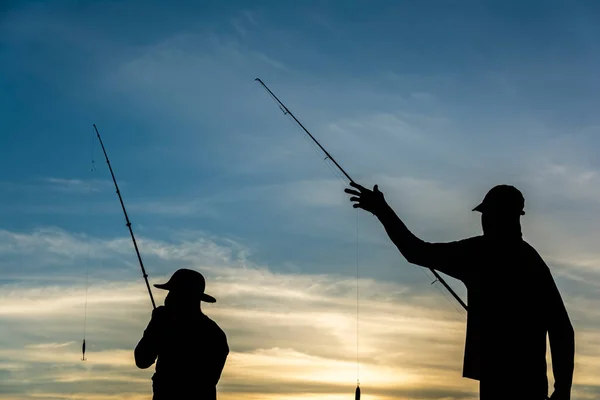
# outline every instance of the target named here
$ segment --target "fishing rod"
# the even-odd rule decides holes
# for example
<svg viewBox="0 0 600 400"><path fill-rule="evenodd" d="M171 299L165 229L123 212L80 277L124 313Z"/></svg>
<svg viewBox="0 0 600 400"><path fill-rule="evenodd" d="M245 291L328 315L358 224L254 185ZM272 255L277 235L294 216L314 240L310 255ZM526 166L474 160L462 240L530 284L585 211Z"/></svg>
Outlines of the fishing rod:
<svg viewBox="0 0 600 400"><path fill-rule="evenodd" d="M137 256L148 291L154 309L156 309L155 301L154 300L149 282L148 281L148 276L144 267L143 263L137 244L131 225L132 225L128 217L124 203L114 174L108 157L104 146L96 125L94 123L94 127L97 136L99 140L108 166L120 201L125 216L126 222L126 226L128 227L133 243Z"/></svg>
<svg viewBox="0 0 600 400"><path fill-rule="evenodd" d="M345 176L351 183L355 183L354 181L346 172L337 162L321 145L314 137L302 124L293 114L275 95L264 83L260 78L256 78L255 81L259 82L267 91L273 98L278 104L280 108L285 114L289 114L294 120L309 136L319 147L325 154ZM430 268L429 269L435 277L437 281L439 281L461 305L467 312L468 309L467 305L463 301L445 281L434 269Z"/></svg>

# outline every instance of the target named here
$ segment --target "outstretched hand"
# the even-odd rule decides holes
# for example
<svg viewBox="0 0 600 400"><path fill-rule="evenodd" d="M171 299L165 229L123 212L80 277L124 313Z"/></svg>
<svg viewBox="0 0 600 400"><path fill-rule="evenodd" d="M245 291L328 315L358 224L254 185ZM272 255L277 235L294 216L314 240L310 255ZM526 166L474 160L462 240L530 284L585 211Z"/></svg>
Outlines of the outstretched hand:
<svg viewBox="0 0 600 400"><path fill-rule="evenodd" d="M345 189L345 193L355 195L349 199L354 202L353 207L356 208L361 208L372 213L372 214L377 215L383 210L386 205L386 203L382 192L380 192L377 185L374 186L373 190L368 189L360 185L350 181L350 185L358 190L349 189Z"/></svg>

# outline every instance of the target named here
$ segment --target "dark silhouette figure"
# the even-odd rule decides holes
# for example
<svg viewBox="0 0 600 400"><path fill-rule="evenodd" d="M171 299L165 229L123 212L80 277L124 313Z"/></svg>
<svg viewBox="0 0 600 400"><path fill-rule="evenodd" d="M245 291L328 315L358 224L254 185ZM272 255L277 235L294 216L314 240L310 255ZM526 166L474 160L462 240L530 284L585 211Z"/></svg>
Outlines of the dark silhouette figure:
<svg viewBox="0 0 600 400"><path fill-rule="evenodd" d="M153 285L161 289L169 290L164 306L159 306L153 311L151 320L134 352L137 367L143 369L149 368L156 361L156 370L153 376L153 400L177 400L181 399L214 400L218 397L216 388L226 361L229 351L226 335L218 325L201 311L201 301L213 303L217 300L205 293L205 279L199 272L187 269L178 269L166 284Z"/></svg>
<svg viewBox="0 0 600 400"><path fill-rule="evenodd" d="M484 400L494 399L513 400L542 400L548 398L548 385L546 357L546 336L549 336L555 385L551 400L569 400L573 378L575 341L573 328L562 300L549 269L535 249L522 239L520 216L524 214L524 199L520 191L513 186L499 185L489 191L480 205L473 210L481 212L483 235L446 243L428 243L413 235L388 204L376 184L373 190L351 183L356 190L346 188L345 192L352 195L353 207L365 209L377 217L393 242L409 263L437 270L463 282L468 290L468 316L463 371L463 376L480 382L480 398Z"/></svg>

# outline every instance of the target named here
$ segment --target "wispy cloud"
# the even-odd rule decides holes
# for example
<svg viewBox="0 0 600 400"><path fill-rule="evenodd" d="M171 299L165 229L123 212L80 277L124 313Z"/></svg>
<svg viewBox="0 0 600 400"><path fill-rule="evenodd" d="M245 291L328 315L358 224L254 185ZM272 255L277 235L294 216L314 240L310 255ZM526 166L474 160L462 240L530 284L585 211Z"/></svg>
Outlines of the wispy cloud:
<svg viewBox="0 0 600 400"><path fill-rule="evenodd" d="M208 277L208 290L218 298L218 303L207 308L207 313L219 321L229 335L233 351L222 385L227 390L261 393L270 392L261 382L268 375L274 376L283 393L301 390L336 393L355 378L355 347L354 282L349 278L336 279L326 275L316 276L278 274L261 267L238 267L230 261L223 266L200 267ZM406 289L394 285L366 280L361 282L364 297L361 306L361 356L364 382L369 382L384 395L386 390L396 390L399 385L417 391L425 371L436 378L440 390L469 391L464 385L455 384L451 372L429 365L444 354L460 353L462 321L454 316L430 309L425 304L409 306L399 302L378 300L379 296L401 295ZM149 374L134 369L131 349L109 347L119 343L133 345L148 319L148 299L137 283L92 283L88 296L88 366L110 366L111 370L104 373L105 382L92 380L88 382L91 391L98 384L116 384L124 376L138 377L128 382L141 382ZM82 315L83 288L75 286L58 290L17 288L3 291L1 319L11 324L13 332L30 328L42 319L52 339L61 340L80 334L80 324L74 324ZM30 367L61 362L64 370L37 377L42 380L53 379L56 386L68 391L71 383L85 381L87 375L78 373L79 345L72 340L50 343L38 333L33 343L20 342L0 349L1 358L12 363L24 363ZM404 340L411 341L412 352L419 341L430 346L427 352L421 351L420 362L406 356L404 367L388 366L390 356L396 358ZM446 336L447 344L437 347L439 330L456 333L451 337ZM453 365L449 356L445 363L456 375L460 369L460 363ZM171 260L185 260L184 254L162 255ZM265 341L265 330L269 331L269 340ZM319 341L310 340L316 335L320 337ZM287 335L291 328L296 335Z"/></svg>
<svg viewBox="0 0 600 400"><path fill-rule="evenodd" d="M319 26L326 29L330 33L337 34L335 35L340 35L343 33L341 29L335 26L335 24L326 16L320 13L315 12L311 14L311 19Z"/></svg>
<svg viewBox="0 0 600 400"><path fill-rule="evenodd" d="M11 193L17 193L21 192L25 193L62 192L68 194L89 194L102 192L113 187L113 182L105 179L99 179L87 180L75 178L46 177L33 180L29 182L12 182L8 181L0 182L1 189ZM119 186L127 187L129 183L125 182L119 182Z"/></svg>
<svg viewBox="0 0 600 400"><path fill-rule="evenodd" d="M44 343L29 345L26 346L26 348L35 349L54 349L69 346L73 344L73 342L69 342L65 343Z"/></svg>
<svg viewBox="0 0 600 400"><path fill-rule="evenodd" d="M242 12L244 16L251 24L255 26L259 26L259 22L258 22L254 12L249 10L245 10Z"/></svg>
<svg viewBox="0 0 600 400"><path fill-rule="evenodd" d="M86 181L79 179L70 179L51 177L43 179L48 184L50 189L70 193L97 193L111 187L114 184L108 180L94 180Z"/></svg>
<svg viewBox="0 0 600 400"><path fill-rule="evenodd" d="M151 277L153 281L165 279L179 264L198 268L208 277L207 291L218 299L216 304L206 306L206 312L220 324L228 334L232 350L220 388L223 397L235 394L244 398L271 392L269 386L277 385L279 394L298 400L303 392L341 395L356 378L356 281L352 277L282 273L247 260L241 265L235 255L243 247L228 240L216 242L204 237L177 245L148 241L143 242L144 251L163 260L164 266ZM0 321L10 327L6 336L0 335L0 356L6 363L2 369L8 374L13 396L19 396L32 388L43 387L66 398L75 390L81 393L101 392L106 400L126 386L139 395L149 390L149 371L136 371L133 361L132 349L149 319L149 299L140 281L93 280L88 290L88 360L84 365L79 361L80 344L77 339L81 334L85 294L83 285L37 286L5 284L0 295ZM418 293L415 288L397 283L360 279L359 348L361 379L367 392L381 399L402 395L417 398L437 398L448 395L467 399L476 398L476 383L460 378L465 321L451 309L439 308L439 299L430 294ZM590 325L578 339L586 343L577 360L576 391L584 390L579 385L597 385L593 372L600 356L599 335ZM569 307L576 321L594 310L584 303L571 303ZM19 383L20 371L35 371L37 382ZM57 244L43 240L40 249L46 246L50 252ZM63 233L60 241L66 250L72 248ZM102 245L113 250L119 241L106 241ZM92 369L101 368L95 379L87 379ZM62 369L54 371L48 367L61 361ZM164 293L156 290L157 302L162 302ZM189 232L181 236L190 238L194 235ZM45 327L43 331L35 328L41 324ZM41 382L55 381L51 386Z"/></svg>
<svg viewBox="0 0 600 400"><path fill-rule="evenodd" d="M238 33L243 37L244 37L247 35L247 31L245 27L243 25L241 21L237 19L233 19L231 23Z"/></svg>
<svg viewBox="0 0 600 400"><path fill-rule="evenodd" d="M375 218L353 211L341 183L322 163L299 128L281 112L253 79L260 76L357 181L370 186L377 183L411 230L427 241L454 240L481 233L479 215L470 211L494 183L514 183L525 192L527 213L523 220L525 236L540 252L554 273L578 333L575 399L598 399L599 316L596 310L599 280L598 225L597 100L596 55L592 45L597 21L569 14L567 5L557 12L570 23L538 12L532 30L531 17L510 18L486 5L454 15L436 15L423 6L344 7L333 11L303 4L290 13L288 2L236 10L186 5L173 9L122 2L71 8L48 3L14 7L0 22L0 40L3 44L1 86L7 90L0 131L13 132L0 138L8 156L2 158L0 256L0 391L6 399L148 399L151 371L138 371L133 365L132 350L150 316L150 302L110 179L88 180L71 168L82 144L79 128L100 117L120 133L113 150L125 169L138 174L125 199L152 284L164 280L178 267L194 267L208 275L208 291L219 300L205 309L227 330L233 350L220 387L220 398L294 400L308 397L335 400L351 397L356 379L355 262L360 265L360 369L365 399L476 399L477 384L460 378L465 320L396 250ZM88 362L79 361L88 271ZM80 233L91 210L97 225ZM399 42L394 38L416 36L423 40ZM462 294L465 285L449 281Z"/></svg>

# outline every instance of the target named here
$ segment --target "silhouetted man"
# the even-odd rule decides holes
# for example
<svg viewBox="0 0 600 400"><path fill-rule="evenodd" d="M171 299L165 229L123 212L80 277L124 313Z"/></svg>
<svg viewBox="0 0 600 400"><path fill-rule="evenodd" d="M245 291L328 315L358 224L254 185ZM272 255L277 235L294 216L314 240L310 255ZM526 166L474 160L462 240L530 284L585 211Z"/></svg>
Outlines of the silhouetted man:
<svg viewBox="0 0 600 400"><path fill-rule="evenodd" d="M549 335L555 384L551 400L569 400L574 368L574 331L560 295L548 268L536 250L522 239L520 216L524 214L524 197L514 186L500 185L491 189L480 204L473 211L481 211L483 235L446 243L428 243L413 235L387 203L375 184L373 191L356 184L350 185L359 190L345 189L346 193L352 194L353 207L367 210L377 217L393 242L408 262L440 271L463 282L468 290L468 316L463 371L463 376L480 381L480 399L527 400L542 400L548 397L548 386L546 357L546 336Z"/></svg>
<svg viewBox="0 0 600 400"><path fill-rule="evenodd" d="M205 287L205 279L199 272L187 269L180 269L174 273L167 283L153 286L162 289L169 290L164 306L159 306L153 311L151 320L134 352L136 364L141 369L149 368L157 359L155 373L152 378L154 395L153 400L177 400L181 399L200 400L216 400L216 388L226 361L229 351L226 335L219 326L201 311L201 301L215 303L215 298L204 293Z"/></svg>

